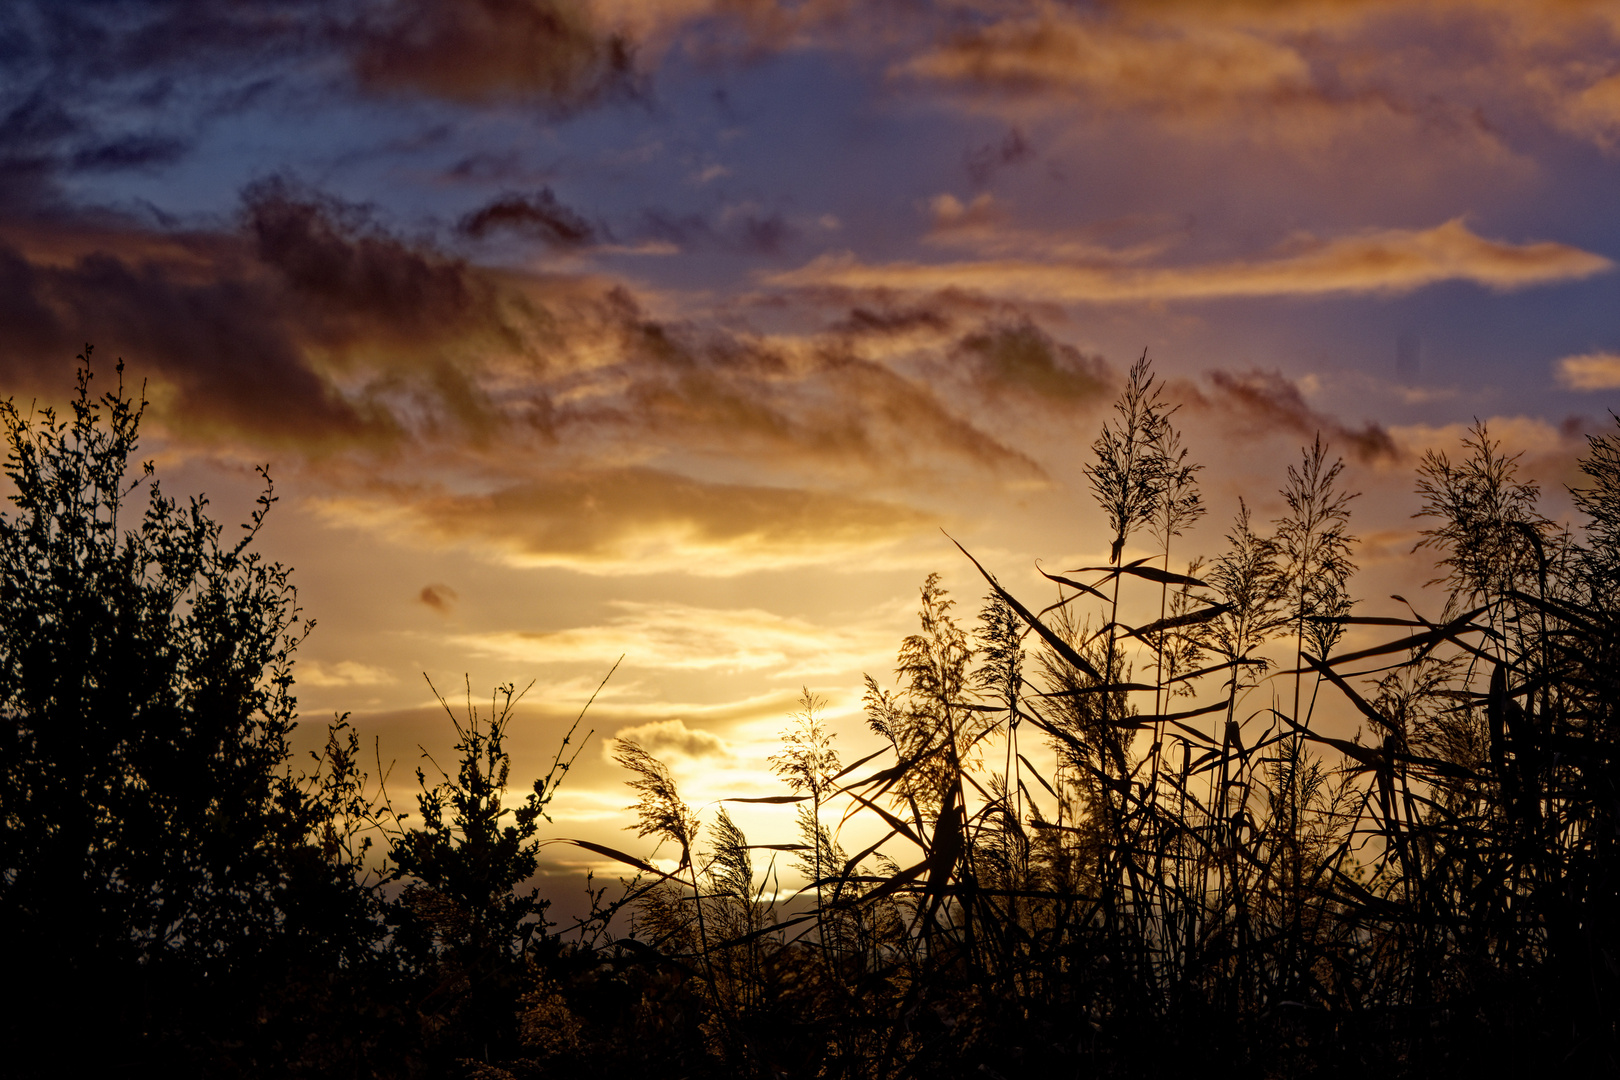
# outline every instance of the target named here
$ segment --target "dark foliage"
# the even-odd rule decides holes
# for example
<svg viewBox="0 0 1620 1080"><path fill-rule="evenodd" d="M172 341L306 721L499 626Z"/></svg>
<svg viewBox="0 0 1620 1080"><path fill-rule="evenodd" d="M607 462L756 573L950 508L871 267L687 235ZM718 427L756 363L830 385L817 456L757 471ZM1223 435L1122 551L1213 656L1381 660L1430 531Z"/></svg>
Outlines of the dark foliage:
<svg viewBox="0 0 1620 1080"><path fill-rule="evenodd" d="M9 402L2 404L15 511L0 518L0 911L9 944L5 1010L5 1057L20 1064L48 1051L55 1071L93 1062L131 1066L163 1060L206 1068L231 1045L253 1043L275 1026L262 1010L293 985L366 963L378 930L375 897L352 884L364 847L352 822L355 744L337 728L317 774L298 777L289 768L288 736L294 723L291 662L301 636L298 610L286 569L251 552L251 543L274 499L268 482L244 535L228 541L200 498L183 505L163 495L150 473L128 476L141 410L119 387L97 399L85 358L70 419L25 416Z"/></svg>
<svg viewBox="0 0 1620 1080"><path fill-rule="evenodd" d="M1144 359L1095 448L1092 482L1115 542L1107 565L1050 574L1057 600L1034 612L977 563L991 590L974 633L933 574L922 586L918 632L900 644L894 685L867 678L865 704L875 745L846 766L808 688L771 763L790 793L752 801L793 805L795 835L752 844L724 807L704 820L682 800L670 770L634 742L614 748L635 796L633 832L662 844L674 870L595 842L542 839L548 808L579 747L571 730L547 775L511 806L505 733L519 695L500 687L487 712L449 710L460 762L434 782L421 770L414 814L395 813L340 719L311 769L295 772L288 751L299 615L285 571L250 552L270 490L238 543L227 543L199 499L183 508L128 471L141 410L120 389L96 399L83 372L71 421L6 409L16 512L0 519L0 874L0 916L11 946L3 1047L16 1071L242 1076L751 1077L1161 1076L1184 1069L1243 1076L1450 1076L1555 1067L1583 1076L1616 1071L1620 660L1620 430L1593 439L1575 499L1584 527L1566 535L1536 510L1537 494L1481 426L1458 462L1433 454L1419 466L1418 491L1445 593L1431 619L1352 616L1353 540L1340 466L1318 439L1286 475L1274 534L1241 509L1219 554L1172 572L1169 545L1203 511L1195 475ZM570 927L554 926L532 881L544 842L573 843L634 870ZM1364 719L1356 739L1328 739L1311 725L1321 695L1338 695ZM844 828L860 817L882 838L851 854ZM1387 643L1338 653L1347 631L1370 627ZM1137 627L1120 618L1128 592L1160 617ZM807 880L794 897L779 887L789 864ZM1145 533L1159 546L1128 560L1126 543ZM1030 763L1038 741L1055 772Z"/></svg>

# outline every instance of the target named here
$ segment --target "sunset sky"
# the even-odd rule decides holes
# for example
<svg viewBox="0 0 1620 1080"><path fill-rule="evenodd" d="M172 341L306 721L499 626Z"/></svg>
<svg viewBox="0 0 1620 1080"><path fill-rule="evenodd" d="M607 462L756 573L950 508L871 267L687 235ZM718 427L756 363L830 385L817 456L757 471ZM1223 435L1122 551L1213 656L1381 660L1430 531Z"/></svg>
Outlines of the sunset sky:
<svg viewBox="0 0 1620 1080"><path fill-rule="evenodd" d="M597 732L555 806L556 832L635 847L608 738L631 733L672 763L689 803L782 792L763 761L803 686L826 697L846 761L877 749L859 715L862 672L888 683L925 574L939 569L970 623L986 588L943 529L1033 603L1053 599L1037 571L1106 562L1110 537L1081 472L1125 369L1145 350L1170 388L1212 508L1182 552L1216 554L1240 495L1264 522L1280 515L1283 471L1318 430L1346 460L1361 547L1360 614L1403 614L1391 592L1438 612L1412 486L1414 464L1483 419L1546 490L1545 512L1565 518L1576 456L1620 401L1620 2L1489 0L1142 0L1111 2L864 0L140 0L11 3L0 12L0 394L61 404L86 341L104 387L119 356L151 400L143 446L171 495L207 491L219 519L245 521L266 463L280 495L261 547L292 567L313 632L297 669L306 732L342 710L395 761L394 796L409 796L421 744L439 757L450 738L422 674L449 696L535 681L512 737L518 778L543 772L561 732L620 654L625 659L585 722ZM745 818L756 841L788 840L785 811Z"/></svg>

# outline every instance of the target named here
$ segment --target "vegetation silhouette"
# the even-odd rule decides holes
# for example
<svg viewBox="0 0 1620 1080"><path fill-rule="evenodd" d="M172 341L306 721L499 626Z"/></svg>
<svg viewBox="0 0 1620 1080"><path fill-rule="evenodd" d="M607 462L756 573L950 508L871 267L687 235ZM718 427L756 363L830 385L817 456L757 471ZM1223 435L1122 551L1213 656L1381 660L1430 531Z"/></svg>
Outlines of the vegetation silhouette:
<svg viewBox="0 0 1620 1080"><path fill-rule="evenodd" d="M752 844L723 805L705 822L683 801L670 769L633 741L613 745L634 797L632 831L671 855L664 863L597 842L540 835L581 740L570 730L547 775L514 802L504 733L522 694L498 687L487 711L447 709L460 762L433 781L419 769L414 815L396 810L344 717L303 769L291 760L293 655L306 630L286 570L250 550L274 496L268 482L241 540L229 544L200 499L182 507L130 470L142 408L121 387L93 398L86 349L71 420L4 409L15 512L0 518L0 919L15 947L4 1003L6 1060L24 1074L100 1069L173 1075L605 1076L873 1078L1043 1075L1454 1076L1516 1068L1616 1071L1620 691L1620 427L1591 439L1575 501L1583 527L1561 530L1482 424L1471 430L1461 460L1426 455L1416 479L1441 594L1429 618L1352 615L1355 539L1341 465L1318 438L1281 480L1286 515L1266 528L1242 503L1220 552L1171 564L1171 545L1204 511L1197 474L1146 356L1135 365L1086 471L1114 541L1107 564L1048 574L1057 598L1035 611L964 550L989 589L975 626L965 626L936 574L922 583L918 631L900 643L893 684L868 676L863 699L874 744L848 765L808 688L769 763L785 794L725 801L794 806L794 835ZM533 882L546 843L570 844L627 868L616 887L588 883L590 912L558 927ZM1326 694L1363 718L1354 740L1324 736L1312 722ZM1338 652L1349 630L1384 643ZM1143 534L1156 546L1126 562L1126 543ZM1137 627L1120 612L1157 608L1158 618ZM807 883L783 890L780 858ZM1034 738L1056 770L1031 764Z"/></svg>

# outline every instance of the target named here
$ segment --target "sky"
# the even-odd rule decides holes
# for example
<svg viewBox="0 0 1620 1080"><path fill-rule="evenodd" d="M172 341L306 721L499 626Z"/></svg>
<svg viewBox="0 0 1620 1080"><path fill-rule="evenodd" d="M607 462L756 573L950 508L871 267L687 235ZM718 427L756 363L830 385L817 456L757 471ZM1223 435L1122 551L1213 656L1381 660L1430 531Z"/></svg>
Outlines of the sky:
<svg viewBox="0 0 1620 1080"><path fill-rule="evenodd" d="M1284 471L1318 432L1344 460L1361 543L1358 614L1440 610L1412 476L1425 452L1456 454L1468 424L1484 421L1563 520L1586 435L1610 429L1620 386L1620 2L1591 0L991 0L265 0L0 2L0 392L20 402L64 403L86 342L103 388L118 357L149 399L142 444L169 494L206 492L220 521L246 521L266 465L279 498L259 545L291 567L311 633L296 670L306 741L347 712L408 804L424 751L441 764L453 734L433 689L460 711L506 682L529 688L510 731L515 779L543 774L565 729L617 661L581 728L595 731L553 806L554 833L636 848L611 738L637 738L670 763L688 801L711 816L720 798L784 793L766 761L803 688L823 697L846 762L878 748L860 714L863 673L887 686L925 575L938 570L970 625L987 590L953 537L1030 603L1054 599L1038 572L1105 563L1111 537L1082 472L1127 368L1144 353L1174 401L1211 510L1173 557L1218 553L1240 497L1263 523L1281 516ZM737 808L757 843L793 839L786 810ZM550 847L559 873L591 862Z"/></svg>

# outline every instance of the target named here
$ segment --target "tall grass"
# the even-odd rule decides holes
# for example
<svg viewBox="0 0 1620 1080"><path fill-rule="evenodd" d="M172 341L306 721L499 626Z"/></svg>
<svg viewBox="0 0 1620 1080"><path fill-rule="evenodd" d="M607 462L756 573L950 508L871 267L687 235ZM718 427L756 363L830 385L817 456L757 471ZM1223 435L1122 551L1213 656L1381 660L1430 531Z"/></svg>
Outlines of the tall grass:
<svg viewBox="0 0 1620 1080"><path fill-rule="evenodd" d="M1252 1075L1452 1074L1513 1061L1615 1067L1617 704L1620 699L1614 584L1620 577L1620 435L1593 437L1577 502L1589 527L1563 533L1536 510L1538 493L1480 425L1457 462L1431 454L1419 466L1418 489L1444 592L1433 611L1392 618L1351 615L1354 544L1341 464L1318 438L1282 479L1287 515L1267 528L1242 504L1220 552L1171 571L1170 542L1203 510L1191 464L1145 361L1136 366L1087 472L1115 537L1108 565L1050 574L1057 600L1036 612L968 554L989 588L976 628L964 624L935 574L921 586L918 631L900 644L893 683L868 676L864 703L874 743L844 767L808 690L772 764L789 793L758 801L798 805L798 836L788 843L751 844L723 809L705 847L666 770L633 743L618 750L638 795L639 833L665 837L681 851L675 873L647 872L627 886L638 913L633 933L606 949L650 949L695 987L708 1060L719 1073L766 1076L1157 1075L1180 1065ZM1323 693L1339 696L1364 722L1351 741L1318 734L1311 720ZM783 904L775 862L762 873L751 853L792 854L809 884ZM1389 634L1383 645L1335 653L1351 626ZM1124 562L1126 540L1147 525L1160 554ZM1124 594L1160 616L1142 627L1122 620ZM1032 739L1045 744L1049 773L1031 763ZM849 855L845 834L881 837Z"/></svg>

